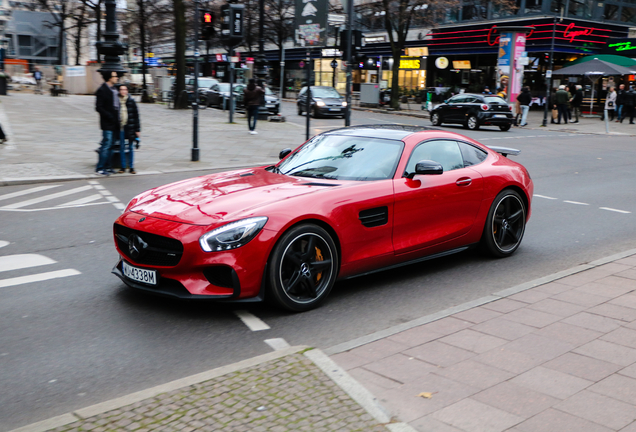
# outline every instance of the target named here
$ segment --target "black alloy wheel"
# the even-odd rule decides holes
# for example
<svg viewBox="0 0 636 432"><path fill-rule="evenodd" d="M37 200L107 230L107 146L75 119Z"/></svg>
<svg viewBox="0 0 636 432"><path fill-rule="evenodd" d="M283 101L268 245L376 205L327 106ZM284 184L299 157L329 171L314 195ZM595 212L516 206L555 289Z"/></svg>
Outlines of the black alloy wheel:
<svg viewBox="0 0 636 432"><path fill-rule="evenodd" d="M525 231L526 215L526 210L524 202L518 193L514 190L506 189L499 193L491 206L482 237L482 243L486 250L494 256L501 258L512 255L520 245Z"/></svg>
<svg viewBox="0 0 636 432"><path fill-rule="evenodd" d="M478 130L480 126L479 123L478 119L476 116L472 115L467 119L466 123L466 127L470 130Z"/></svg>
<svg viewBox="0 0 636 432"><path fill-rule="evenodd" d="M295 226L283 235L273 250L268 267L268 280L271 297L278 306L293 312L302 312L315 308L327 297L335 282L338 271L338 254L335 244L328 233L320 227L312 224Z"/></svg>
<svg viewBox="0 0 636 432"><path fill-rule="evenodd" d="M300 104L297 104L297 113L300 117L303 113L302 109L300 105Z"/></svg>
<svg viewBox="0 0 636 432"><path fill-rule="evenodd" d="M439 113L433 113L430 118L431 120L431 124L434 126L438 126L442 124L441 119Z"/></svg>
<svg viewBox="0 0 636 432"><path fill-rule="evenodd" d="M501 131L507 131L511 129L511 125L509 124L507 125L500 125L499 127Z"/></svg>

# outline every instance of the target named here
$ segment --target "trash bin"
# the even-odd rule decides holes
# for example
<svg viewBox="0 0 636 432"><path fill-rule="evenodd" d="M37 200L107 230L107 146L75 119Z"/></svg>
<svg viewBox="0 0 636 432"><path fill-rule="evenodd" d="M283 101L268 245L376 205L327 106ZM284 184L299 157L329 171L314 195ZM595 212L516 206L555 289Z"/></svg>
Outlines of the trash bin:
<svg viewBox="0 0 636 432"><path fill-rule="evenodd" d="M7 95L8 84L8 80L6 74L2 73L0 73L0 95L4 95L3 96Z"/></svg>

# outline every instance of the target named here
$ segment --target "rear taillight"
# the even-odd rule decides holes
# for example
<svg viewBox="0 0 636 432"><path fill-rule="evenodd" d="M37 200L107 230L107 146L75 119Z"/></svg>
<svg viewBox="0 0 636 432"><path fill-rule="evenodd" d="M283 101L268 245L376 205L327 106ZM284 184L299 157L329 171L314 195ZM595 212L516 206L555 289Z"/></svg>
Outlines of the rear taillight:
<svg viewBox="0 0 636 432"><path fill-rule="evenodd" d="M513 109L513 108L510 104L509 106L509 110L512 111Z"/></svg>
<svg viewBox="0 0 636 432"><path fill-rule="evenodd" d="M487 111L489 109L489 105L485 104L482 104L481 107L482 110Z"/></svg>

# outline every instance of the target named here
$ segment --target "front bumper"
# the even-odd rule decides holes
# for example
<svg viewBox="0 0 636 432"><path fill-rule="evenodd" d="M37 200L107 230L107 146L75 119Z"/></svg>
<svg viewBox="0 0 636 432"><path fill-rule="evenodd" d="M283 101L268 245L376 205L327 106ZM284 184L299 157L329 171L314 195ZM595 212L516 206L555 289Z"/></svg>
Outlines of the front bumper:
<svg viewBox="0 0 636 432"><path fill-rule="evenodd" d="M314 109L318 111L318 113L322 116L341 116L345 114L346 108L346 107L339 106L341 107L329 106L326 106L322 107L315 107Z"/></svg>
<svg viewBox="0 0 636 432"><path fill-rule="evenodd" d="M157 274L157 285L148 285L130 279L123 275L121 259L112 271L130 287L157 294L190 299L210 298L215 299L243 299L259 297L262 293L264 275L267 259L275 238L275 232L264 229L248 244L232 250L216 252L204 252L199 245L199 237L215 227L191 225L164 220L129 212L122 215L115 223L126 227L128 231L138 235L149 245L154 239L146 234L178 240L183 246L183 253L175 265L141 263L142 258L133 259L127 249L125 241L115 236L115 244L122 260L135 267L142 269L155 270Z"/></svg>

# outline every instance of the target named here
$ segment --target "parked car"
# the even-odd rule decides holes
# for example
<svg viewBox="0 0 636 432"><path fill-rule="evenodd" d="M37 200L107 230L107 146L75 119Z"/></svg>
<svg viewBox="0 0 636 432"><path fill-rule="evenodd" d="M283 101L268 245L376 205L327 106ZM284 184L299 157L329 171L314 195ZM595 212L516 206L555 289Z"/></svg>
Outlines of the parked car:
<svg viewBox="0 0 636 432"><path fill-rule="evenodd" d="M520 246L530 214L534 186L527 169L505 156L519 154L517 150L484 146L475 140L453 132L398 125L373 125L342 128L319 134L295 150L282 150L278 164L205 175L152 189L134 197L114 223L114 243L120 257L113 271L128 286L146 293L186 299L209 299L239 301L270 299L283 308L298 312L312 309L325 300L336 281L447 255L480 245L495 258L510 257Z"/></svg>
<svg viewBox="0 0 636 432"><path fill-rule="evenodd" d="M210 88L214 84L219 82L217 79L209 77L199 77L197 81L198 89L206 89ZM191 93L194 89L194 77L190 77L186 79L186 90Z"/></svg>
<svg viewBox="0 0 636 432"><path fill-rule="evenodd" d="M210 88L203 91L200 94L201 103L210 106L214 106L223 109L228 109L230 94L230 83L215 83ZM237 107L238 105L238 96L243 94L243 90L246 84L233 84L233 92L236 99L237 97Z"/></svg>
<svg viewBox="0 0 636 432"><path fill-rule="evenodd" d="M347 103L335 88L326 86L311 86L310 112L313 117L328 116L335 116L344 118L347 107ZM307 87L303 87L300 91L297 98L297 109L298 115L302 115L306 111L307 93Z"/></svg>
<svg viewBox="0 0 636 432"><path fill-rule="evenodd" d="M265 89L265 99L266 107L269 113L269 114L276 115L280 112L280 102L277 96L267 87ZM237 99L236 106L239 111L244 111L244 105L243 100L244 94L243 92L245 87L241 87L240 93L236 95Z"/></svg>
<svg viewBox="0 0 636 432"><path fill-rule="evenodd" d="M503 131L508 131L511 127L514 121L514 116L512 112L512 106L508 105L506 101L500 97L495 95L490 95L472 94L464 93L452 97L436 107L430 113L431 122L435 127L447 123L461 124L471 130L477 130L481 126L498 126Z"/></svg>

